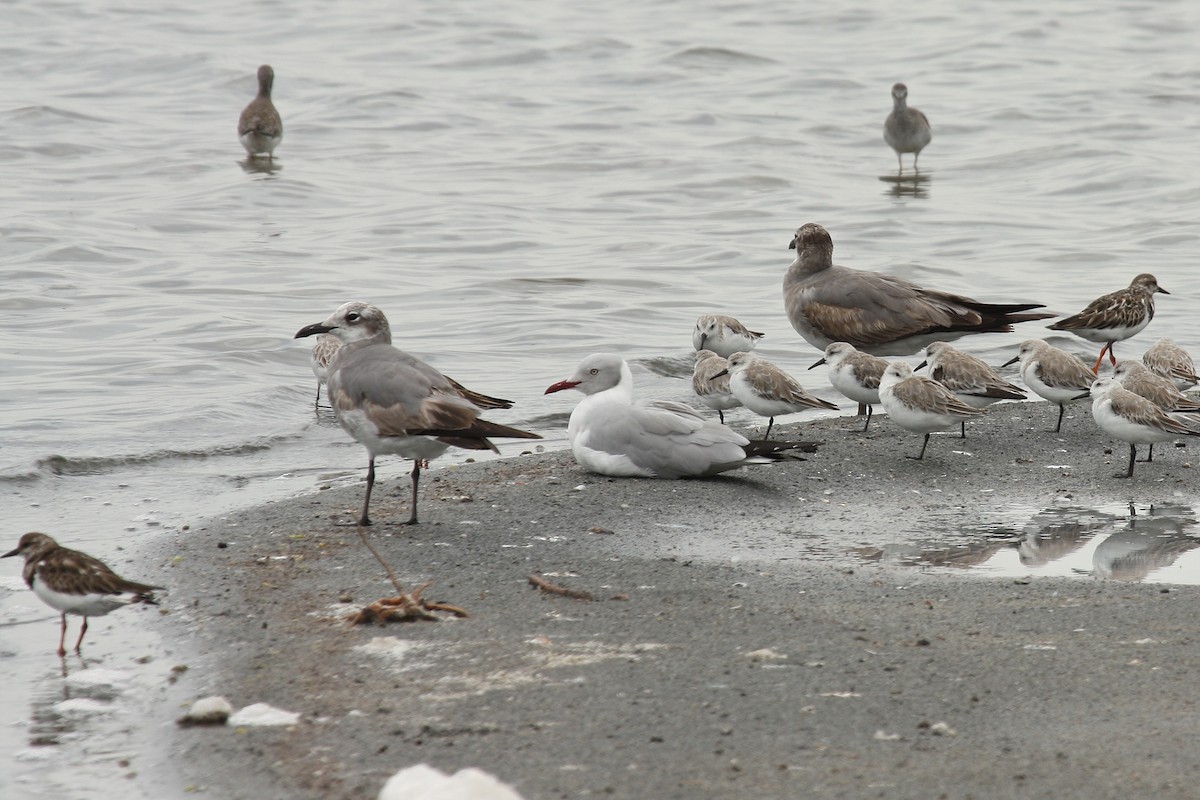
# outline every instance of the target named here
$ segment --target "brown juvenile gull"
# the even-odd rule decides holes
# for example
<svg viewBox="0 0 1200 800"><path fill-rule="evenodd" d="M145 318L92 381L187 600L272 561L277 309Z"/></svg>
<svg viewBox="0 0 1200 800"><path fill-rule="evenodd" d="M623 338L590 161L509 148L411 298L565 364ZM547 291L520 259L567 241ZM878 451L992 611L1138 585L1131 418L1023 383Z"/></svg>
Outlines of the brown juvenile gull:
<svg viewBox="0 0 1200 800"><path fill-rule="evenodd" d="M919 454L908 458L922 460L932 432L950 428L966 419L984 415L986 410L968 405L959 399L947 388L934 380L913 374L911 365L906 362L897 361L890 364L881 378L880 389L881 402L890 419L901 427L914 432L924 433L923 445Z"/></svg>
<svg viewBox="0 0 1200 800"><path fill-rule="evenodd" d="M692 379L692 387L700 402L707 407L718 411L720 422L724 424L723 411L742 406L741 402L734 397L730 389L727 371L727 360L710 350L702 349L697 351Z"/></svg>
<svg viewBox="0 0 1200 800"><path fill-rule="evenodd" d="M1078 401L1090 388L1095 376L1087 366L1073 354L1055 347L1042 340L1032 339L1021 342L1017 356L1002 365L1006 367L1019 361L1021 365L1020 372L1023 381L1029 389L1043 398L1059 406L1058 418L1054 432L1060 432L1066 405Z"/></svg>
<svg viewBox="0 0 1200 800"><path fill-rule="evenodd" d="M899 166L899 172L903 173L902 153L914 153L913 170L917 172L917 163L921 150L930 143L932 136L930 124L925 114L918 110L907 106L907 87L902 83L897 83L892 87L893 109L886 119L884 125L884 140L896 152Z"/></svg>
<svg viewBox="0 0 1200 800"><path fill-rule="evenodd" d="M43 602L60 612L61 628L58 656L65 656L66 615L71 614L84 618L74 650L80 653L82 640L88 629L88 618L105 615L114 610L135 603L157 604L151 592L163 587L129 581L118 575L102 561L79 551L62 547L51 537L43 533L29 532L22 536L16 548L0 556L6 558L20 555L25 558L23 577L26 583Z"/></svg>
<svg viewBox="0 0 1200 800"><path fill-rule="evenodd" d="M926 348L927 359L914 368L918 370L928 365L930 369L930 377L948 388L962 401L976 408L984 408L1002 400L1024 400L1027 396L1020 388L1005 380L990 366L976 357L957 349L945 342L934 342ZM961 438L965 438L965 419L961 424Z"/></svg>
<svg viewBox="0 0 1200 800"><path fill-rule="evenodd" d="M406 525L418 524L417 495L421 464L442 454L450 446L474 450L498 450L487 437L542 438L536 434L483 420L478 417L481 408L509 408L513 403L467 390L426 363L392 346L388 319L378 307L362 302L346 302L324 321L303 327L294 338L330 333L343 343L328 368L328 396L340 425L367 449L369 457L366 491L359 525L370 526L369 507L375 476L375 460L378 455L397 454L413 460L412 481L412 513Z"/></svg>
<svg viewBox="0 0 1200 800"><path fill-rule="evenodd" d="M748 353L736 353L728 359L728 373L730 377L730 390L743 406L755 413L770 418L764 440L769 439L775 416L812 409L838 410L836 405L810 394L798 381L771 362Z"/></svg>
<svg viewBox="0 0 1200 800"><path fill-rule="evenodd" d="M264 154L269 159L273 158L273 151L282 140L283 128L281 118L271 99L274 76L273 67L263 64L257 71L258 93L240 114L237 128L239 140L251 158Z"/></svg>
<svg viewBox="0 0 1200 800"><path fill-rule="evenodd" d="M1042 312L1021 313L1044 307L1039 304L988 304L966 297L920 287L899 277L833 265L833 241L824 227L810 222L799 228L789 247L798 251L783 280L784 308L793 327L808 342L822 351L834 342L848 342L861 351L880 356L913 354L934 341L949 341L971 333L1008 332L1014 323L1048 318L1055 315Z"/></svg>
<svg viewBox="0 0 1200 800"><path fill-rule="evenodd" d="M698 351L708 349L724 359L737 352L749 352L754 349L764 334L750 330L735 318L726 315L706 314L698 317L693 333L692 341L694 349Z"/></svg>
<svg viewBox="0 0 1200 800"><path fill-rule="evenodd" d="M1195 365L1190 353L1169 338L1161 338L1142 355L1142 362L1157 374L1172 380L1178 389L1184 390L1200 382L1200 376L1197 375Z"/></svg>
<svg viewBox="0 0 1200 800"><path fill-rule="evenodd" d="M1126 389L1111 376L1096 378L1090 390L1093 417L1098 425L1108 434L1130 444L1130 456L1127 471L1114 477L1132 478L1134 470L1137 443L1149 444L1174 440L1186 436L1200 436L1200 430L1193 429L1177 418L1164 411L1153 402Z"/></svg>
<svg viewBox="0 0 1200 800"><path fill-rule="evenodd" d="M858 414L867 416L863 431L867 431L873 412L872 406L880 403L879 392L880 379L889 362L884 359L858 350L851 344L844 342L835 342L826 347L824 357L810 366L810 370L826 363L829 367L827 376L832 386L843 395L859 403Z"/></svg>
<svg viewBox="0 0 1200 800"><path fill-rule="evenodd" d="M784 451L814 452L819 442L753 442L729 428L704 418L685 404L661 400L642 404L634 402L632 373L620 355L599 353L586 357L571 377L547 387L546 394L574 388L585 395L572 412L567 433L577 463L587 471L614 477L639 477L669 479L710 477L745 465L765 464L789 457Z"/></svg>
<svg viewBox="0 0 1200 800"><path fill-rule="evenodd" d="M1111 364L1115 366L1116 360L1113 349L1116 342L1131 338L1145 328L1153 318L1155 312L1153 295L1157 293L1171 294L1159 286L1155 277L1147 272L1135 277L1128 287L1104 295L1092 301L1079 313L1048 326L1049 329L1070 332L1088 341L1105 343L1092 369L1097 374L1106 352L1110 355Z"/></svg>

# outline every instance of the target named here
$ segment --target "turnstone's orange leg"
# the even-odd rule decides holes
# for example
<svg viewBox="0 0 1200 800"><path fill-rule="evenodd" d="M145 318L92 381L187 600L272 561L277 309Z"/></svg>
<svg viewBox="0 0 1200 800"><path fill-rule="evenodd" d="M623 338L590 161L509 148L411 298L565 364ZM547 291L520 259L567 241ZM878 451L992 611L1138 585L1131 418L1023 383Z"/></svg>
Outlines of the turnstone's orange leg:
<svg viewBox="0 0 1200 800"><path fill-rule="evenodd" d="M1102 349L1092 369L1093 374L1097 374L1106 352L1109 352L1111 343L1106 343Z"/></svg>
<svg viewBox="0 0 1200 800"><path fill-rule="evenodd" d="M67 629L66 613L60 614L61 620L60 642L57 653L61 658L67 654L64 646L65 640L65 636Z"/></svg>
<svg viewBox="0 0 1200 800"><path fill-rule="evenodd" d="M82 620L81 630L74 649L76 653L81 653L81 644L88 628L88 620L86 616Z"/></svg>

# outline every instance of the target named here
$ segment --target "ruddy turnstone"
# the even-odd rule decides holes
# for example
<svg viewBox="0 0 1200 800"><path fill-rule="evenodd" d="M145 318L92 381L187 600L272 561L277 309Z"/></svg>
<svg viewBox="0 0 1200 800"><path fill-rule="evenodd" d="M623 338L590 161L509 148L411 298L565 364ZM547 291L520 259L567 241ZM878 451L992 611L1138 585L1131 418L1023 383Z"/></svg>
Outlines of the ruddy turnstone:
<svg viewBox="0 0 1200 800"><path fill-rule="evenodd" d="M914 369L919 370L928 365L930 369L930 377L947 387L962 401L976 408L985 408L1002 400L1024 400L1027 396L1020 388L1005 380L991 367L979 358L959 350L944 342L934 342L926 348L926 359ZM961 424L961 438L965 438L965 419Z"/></svg>
<svg viewBox="0 0 1200 800"><path fill-rule="evenodd" d="M736 353L729 357L727 372L730 377L730 390L743 406L758 415L770 417L764 440L769 439L775 416L818 408L837 410L837 405L816 397L803 388L794 378L772 363L748 353Z"/></svg>
<svg viewBox="0 0 1200 800"><path fill-rule="evenodd" d="M1142 362L1157 374L1172 380L1178 389L1185 390L1200 382L1200 378L1197 374L1194 362L1189 352L1168 338L1161 338L1142 355Z"/></svg>
<svg viewBox="0 0 1200 800"><path fill-rule="evenodd" d="M68 613L82 617L82 625L74 650L78 653L88 628L88 618L105 615L114 610L133 603L157 604L151 592L164 588L123 579L103 562L82 552L63 547L47 534L30 532L22 536L16 548L0 557L24 556L23 577L25 582L43 602L61 613L60 641L57 652L60 657L66 655L65 642Z"/></svg>
<svg viewBox="0 0 1200 800"><path fill-rule="evenodd" d="M707 349L726 359L735 352L751 352L765 334L749 330L735 318L723 315L707 314L698 317L692 338L693 347L696 351Z"/></svg>
<svg viewBox="0 0 1200 800"><path fill-rule="evenodd" d="M847 342L872 355L911 355L934 341L949 341L971 333L1008 332L1014 323L1048 318L1054 315L1030 310L1044 307L1038 304L986 304L967 297L923 288L897 277L875 272L856 270L833 264L833 243L827 230L814 222L800 226L789 247L798 251L786 274L783 285L785 309L793 328L809 343L822 350L835 342Z"/></svg>
<svg viewBox="0 0 1200 800"><path fill-rule="evenodd" d="M923 444L919 455L908 457L917 460L922 460L932 432L951 428L965 420L986 414L985 409L973 407L965 403L946 387L931 379L913 374L912 366L905 361L891 362L884 372L880 384L880 397L882 405L892 421L907 430L925 434Z"/></svg>
<svg viewBox="0 0 1200 800"><path fill-rule="evenodd" d="M251 158L264 154L269 159L273 158L273 151L281 142L283 134L283 126L280 116L271 99L274 76L272 66L262 64L257 71L258 93L240 114L237 128L239 140Z"/></svg>
<svg viewBox="0 0 1200 800"><path fill-rule="evenodd" d="M323 322L308 325L295 334L295 338L330 333L342 342L328 368L328 396L340 425L367 449L369 456L366 492L359 525L370 526L369 507L375 476L375 458L381 454L396 454L414 460L412 474L412 513L406 525L418 524L417 495L421 464L440 455L450 446L466 449L499 451L487 437L542 438L536 434L480 419L481 408L511 408L512 402L470 391L422 361L392 346L389 322L381 309L363 302L346 302Z"/></svg>
<svg viewBox="0 0 1200 800"><path fill-rule="evenodd" d="M1170 294L1167 290L1161 288L1153 275L1144 273L1135 277L1128 287L1104 295L1092 301L1081 312L1048 326L1049 329L1070 332L1088 341L1105 343L1092 369L1097 374L1105 353L1109 354L1111 363L1115 366L1116 360L1113 350L1115 343L1133 337L1147 326L1155 313L1153 295L1157 293Z"/></svg>
<svg viewBox="0 0 1200 800"><path fill-rule="evenodd" d="M892 87L893 109L886 119L884 125L884 140L896 152L900 172L903 173L902 153L914 153L913 170L917 172L917 163L921 150L929 144L932 138L931 126L925 114L918 110L907 106L907 87L902 83L897 83Z"/></svg>
<svg viewBox="0 0 1200 800"><path fill-rule="evenodd" d="M835 342L826 347L824 357L810 366L810 370L823 364L828 364L827 376L832 386L843 395L859 404L858 414L867 416L863 431L867 431L873 412L872 405L880 403L879 390L880 379L889 362L882 358L858 350L851 344L844 342Z"/></svg>
<svg viewBox="0 0 1200 800"><path fill-rule="evenodd" d="M1093 417L1098 425L1108 434L1130 444L1130 456L1127 471L1114 476L1120 478L1132 478L1136 457L1136 445L1140 443L1149 444L1174 440L1186 436L1200 436L1200 431L1189 427L1181 419L1168 414L1151 401L1126 389L1112 377L1106 376L1095 379L1090 390Z"/></svg>
<svg viewBox="0 0 1200 800"><path fill-rule="evenodd" d="M718 411L720 422L724 424L723 411L742 406L741 402L735 398L730 391L727 360L710 350L702 349L697 351L692 379L692 387L700 402L707 407Z"/></svg>
<svg viewBox="0 0 1200 800"><path fill-rule="evenodd" d="M619 355L600 353L587 356L571 377L547 387L546 394L574 388L585 395L572 412L567 432L577 464L591 472L614 477L640 477L669 479L711 476L746 465L771 463L785 457L784 450L814 452L819 442L776 443L751 441L731 429L704 418L685 404L667 401L639 404L634 402L632 371Z"/></svg>
<svg viewBox="0 0 1200 800"><path fill-rule="evenodd" d="M1087 366L1073 354L1055 347L1042 340L1031 339L1020 343L1018 355L1001 366L1007 367L1019 361L1022 380L1030 390L1059 407L1058 418L1054 432L1060 432L1066 405L1076 402L1087 395L1095 376Z"/></svg>

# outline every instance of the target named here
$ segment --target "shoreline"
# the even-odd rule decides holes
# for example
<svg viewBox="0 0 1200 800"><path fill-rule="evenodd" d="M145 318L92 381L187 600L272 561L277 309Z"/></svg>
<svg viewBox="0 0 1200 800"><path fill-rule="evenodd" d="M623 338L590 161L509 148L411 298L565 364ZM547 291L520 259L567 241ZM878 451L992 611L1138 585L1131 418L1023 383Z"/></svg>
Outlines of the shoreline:
<svg viewBox="0 0 1200 800"><path fill-rule="evenodd" d="M381 522L406 519L407 474L377 484L370 536L408 589L433 579L426 597L464 607L472 618L436 623L348 626L338 615L395 592L351 527L339 527L361 504L362 483L270 503L161 537L161 562L173 564L169 639L190 665L172 691L181 702L222 693L237 707L262 701L303 715L293 728L180 729L163 738L174 771L155 780L220 796L373 798L392 772L422 761L449 772L472 765L487 770L531 800L592 794L655 798L929 796L1186 797L1200 774L1187 743L1196 728L1188 670L1200 631L1193 609L1200 588L1072 578L967 578L905 566L862 553L940 526L956 526L965 540L1001 506L1038 509L1133 502L1180 506L1195 498L1187 448L1166 447L1129 482L1113 479L1128 451L1099 432L1084 405L1069 408L1062 435L1047 433L1056 411L1046 402L995 405L962 439L935 435L924 462L906 459L921 443L879 414L865 436L854 416L783 425L781 436L826 441L807 461L751 468L706 482L614 479L585 474L566 450L433 470L422 481L422 524L410 529ZM537 592L526 581L532 571L601 599L587 602ZM1014 545L1001 525L975 538Z"/></svg>

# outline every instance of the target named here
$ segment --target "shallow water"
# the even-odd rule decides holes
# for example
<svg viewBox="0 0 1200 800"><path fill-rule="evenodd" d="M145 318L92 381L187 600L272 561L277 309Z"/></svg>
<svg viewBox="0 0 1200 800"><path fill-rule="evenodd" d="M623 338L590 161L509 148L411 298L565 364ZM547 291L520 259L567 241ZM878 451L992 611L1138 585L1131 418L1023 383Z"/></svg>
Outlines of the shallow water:
<svg viewBox="0 0 1200 800"><path fill-rule="evenodd" d="M832 231L840 264L887 271L990 301L1036 300L1064 313L1150 269L1169 291L1150 330L1118 349L1135 354L1162 334L1196 350L1192 275L1198 235L1195 133L1200 102L1194 50L1200 15L1194 4L1133 2L1105 14L1086 2L993 4L964 13L959 4L854 2L814 13L790 3L609 3L594 9L511 2L476 5L358 3L331 14L327 4L162 3L146 8L97 0L7 6L0 149L7 213L0 221L3 316L0 476L10 539L37 528L115 563L145 535L337 480L361 479L363 451L314 410L306 344L290 337L347 299L369 299L389 313L398 342L473 387L517 400L517 409L488 417L544 432L547 447L561 446L571 397L541 395L590 351L616 350L633 359L642 392L686 398L690 328L698 313L720 310L768 334L761 349L831 400L822 372L803 372L817 357L783 317L779 289L794 228L818 220ZM27 745L30 698L43 692L56 621L11 579L18 565L6 564L0 595L0 661L9 680L0 764ZM273 63L285 134L275 165L246 164L232 129L261 62ZM935 126L920 181L901 180L880 132L897 79ZM157 646L146 617L125 611L95 622L89 639L106 666ZM1047 333L1032 324L1019 333L966 340L968 349L998 363L1022 337ZM104 792L91 773L69 783L61 797ZM0 788L33 768L0 769ZM381 468L386 478L408 471L396 460ZM19 777L21 790L38 797L42 785ZM103 715L83 727L109 732ZM1056 337L1083 354L1091 345Z"/></svg>

